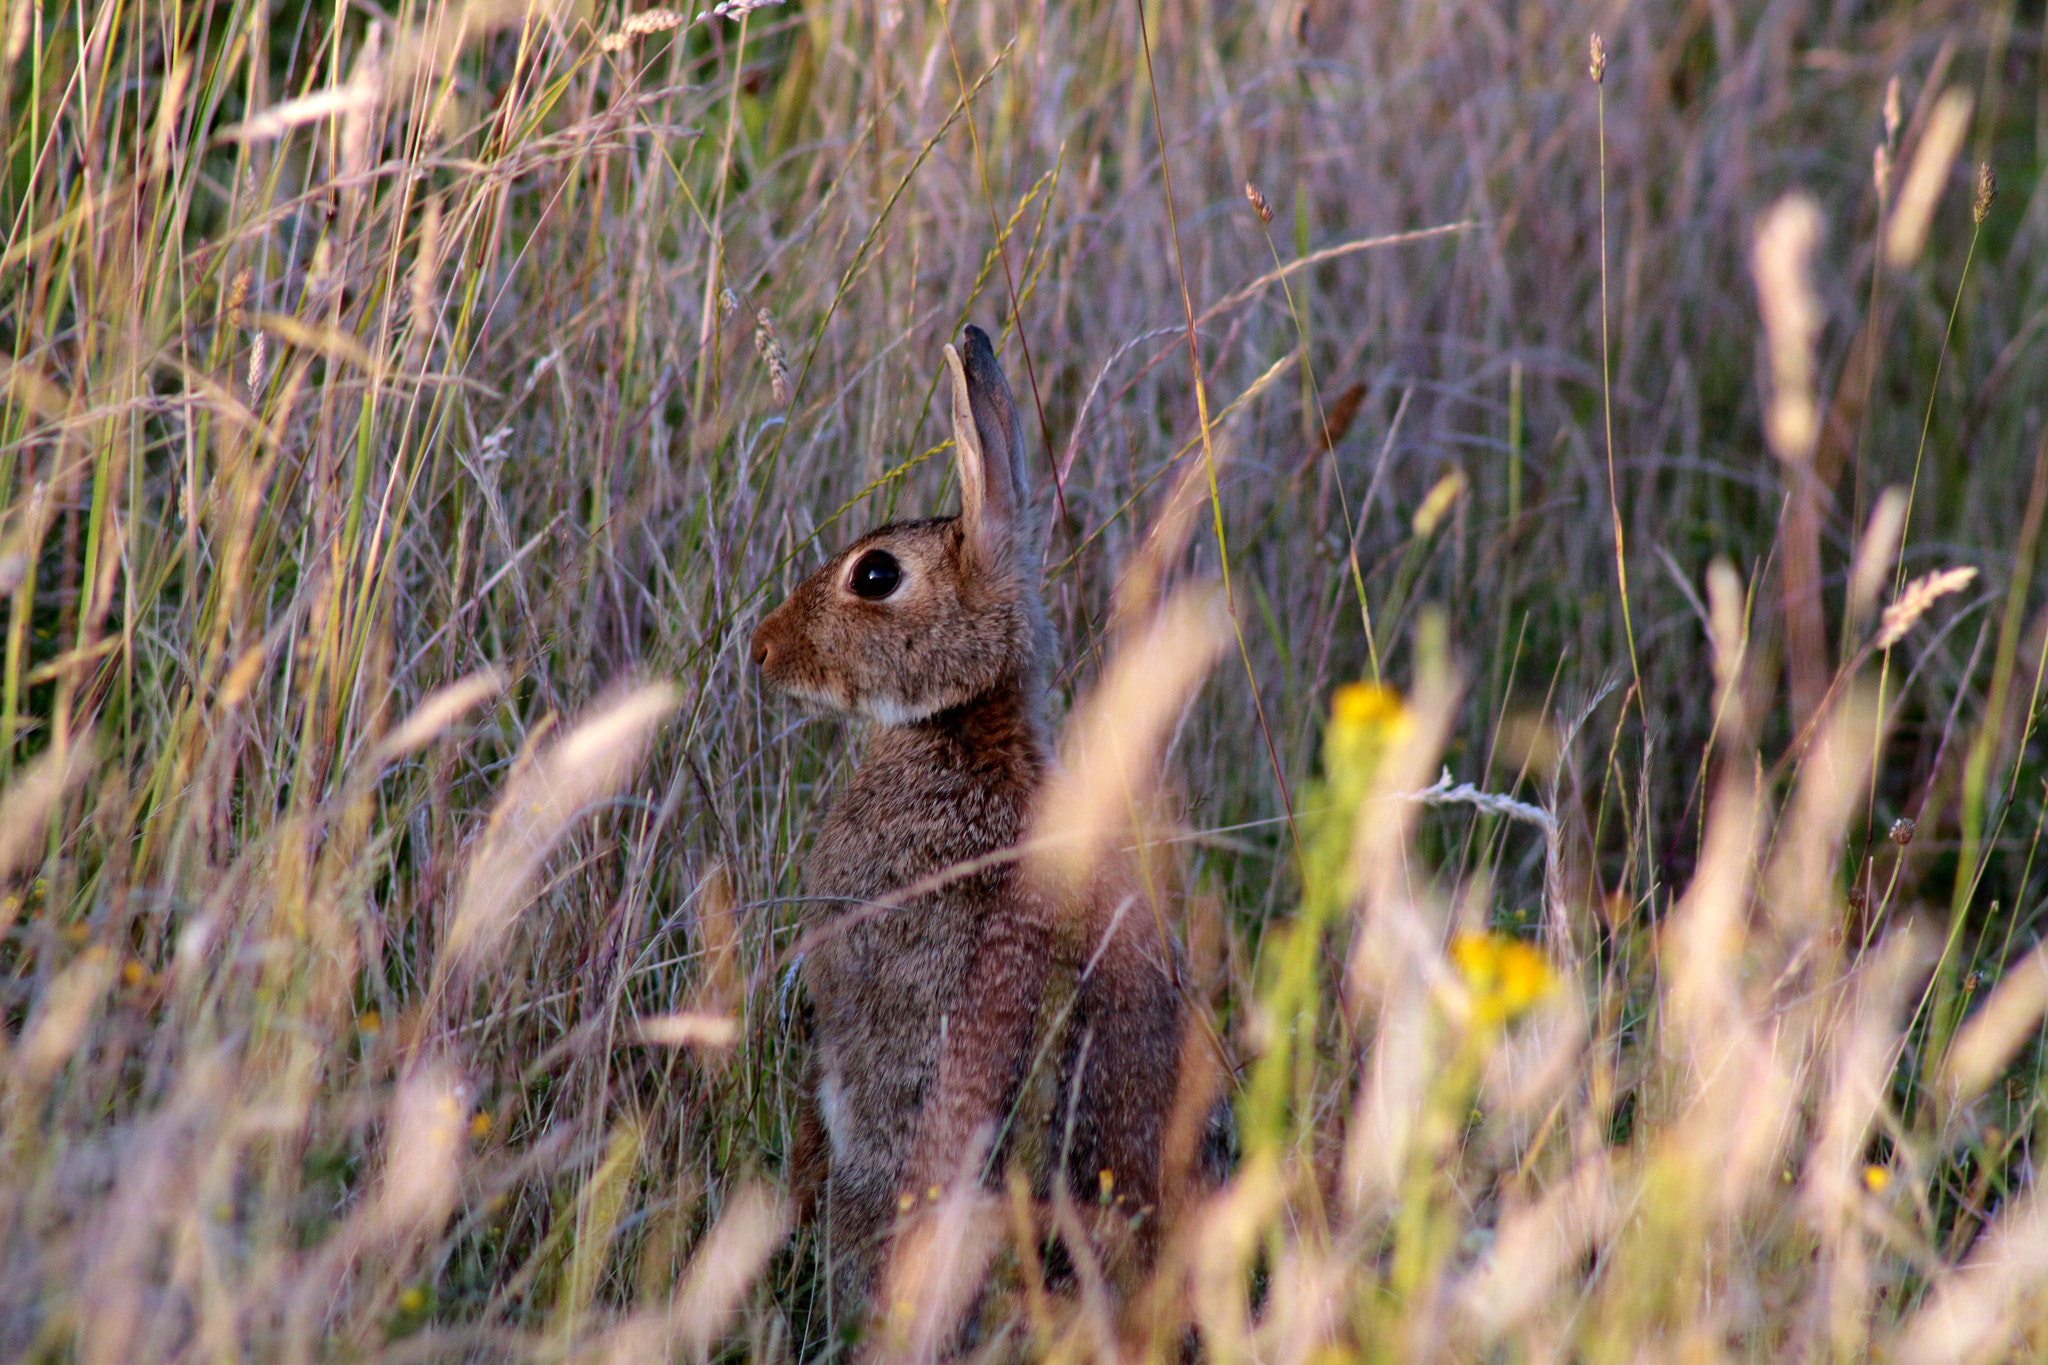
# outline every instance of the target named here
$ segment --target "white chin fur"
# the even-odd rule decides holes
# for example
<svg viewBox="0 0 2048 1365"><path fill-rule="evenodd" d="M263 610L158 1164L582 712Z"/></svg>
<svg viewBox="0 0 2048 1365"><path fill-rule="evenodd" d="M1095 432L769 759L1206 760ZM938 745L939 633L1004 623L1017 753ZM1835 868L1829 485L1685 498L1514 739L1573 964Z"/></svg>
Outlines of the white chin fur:
<svg viewBox="0 0 2048 1365"><path fill-rule="evenodd" d="M869 696L851 704L843 694L810 688L784 686L785 693L802 704L822 713L851 716L887 727L905 726L924 720L944 709L951 701L944 699L922 705L913 705L899 698L887 696Z"/></svg>
<svg viewBox="0 0 2048 1365"><path fill-rule="evenodd" d="M943 709L943 704L914 706L894 697L871 697L863 699L854 709L855 714L884 726L906 726L923 720Z"/></svg>

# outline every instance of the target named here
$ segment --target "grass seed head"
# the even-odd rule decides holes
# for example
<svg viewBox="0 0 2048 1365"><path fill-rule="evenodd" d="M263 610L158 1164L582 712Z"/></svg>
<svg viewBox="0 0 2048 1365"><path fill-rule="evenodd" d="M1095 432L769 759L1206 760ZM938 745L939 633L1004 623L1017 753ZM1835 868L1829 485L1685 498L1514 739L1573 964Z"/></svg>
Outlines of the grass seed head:
<svg viewBox="0 0 2048 1365"><path fill-rule="evenodd" d="M239 328L245 323L244 305L248 296L252 275L250 268L244 265L232 279L224 311L226 323L230 328Z"/></svg>
<svg viewBox="0 0 2048 1365"><path fill-rule="evenodd" d="M1962 566L1924 575L1910 582L1883 614L1874 647L1880 651L1890 648L1902 638L1936 601L1965 587L1978 575L1974 566Z"/></svg>
<svg viewBox="0 0 2048 1365"><path fill-rule="evenodd" d="M622 50L638 37L674 29L685 23L685 17L676 11L665 9L652 9L628 16L615 31L602 37L597 45L601 51L612 52Z"/></svg>
<svg viewBox="0 0 2048 1365"><path fill-rule="evenodd" d="M1252 182L1246 181L1244 187L1244 194L1262 223L1269 225L1273 220L1274 215L1270 205L1260 190Z"/></svg>
<svg viewBox="0 0 2048 1365"><path fill-rule="evenodd" d="M772 314L768 308L764 307L757 310L755 330L753 336L755 349L768 370L775 400L778 406L787 407L793 398L793 389L783 347L777 334Z"/></svg>
<svg viewBox="0 0 2048 1365"><path fill-rule="evenodd" d="M1771 395L1765 421L1766 436L1775 455L1789 463L1803 463L1811 457L1819 431L1819 411L1814 388L1815 372L1814 351L1825 316L1809 275L1811 258L1821 236L1822 222L1819 206L1809 197L1797 193L1780 200L1766 215L1755 240L1752 262L1770 357Z"/></svg>

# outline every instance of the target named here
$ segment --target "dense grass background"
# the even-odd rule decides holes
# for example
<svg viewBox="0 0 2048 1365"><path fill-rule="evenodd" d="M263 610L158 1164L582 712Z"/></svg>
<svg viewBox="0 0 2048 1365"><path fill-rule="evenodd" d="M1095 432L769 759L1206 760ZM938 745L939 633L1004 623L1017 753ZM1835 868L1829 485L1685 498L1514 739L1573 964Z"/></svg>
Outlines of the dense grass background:
<svg viewBox="0 0 2048 1365"><path fill-rule="evenodd" d="M573 4L12 4L0 12L0 602L0 1353L42 1361L817 1356L835 1348L807 1234L779 1235L797 1062L785 975L802 838L854 746L758 692L744 642L784 589L862 525L948 505L938 350L969 319L994 330L1039 452L1064 706L1099 676L1113 594L1176 486L1204 498L1175 578L1228 576L1236 640L1178 733L1173 835L1192 955L1245 1072L1242 1168L1165 1267L1217 1358L1998 1358L2048 1341L2048 1210L2032 1188L2040 1103L2043 578L2038 566L2048 361L2048 26L2037 4L1122 3L940 5L824 0L698 17ZM1776 459L1763 429L1773 381L1751 252L1765 211L1795 190L1819 206L1813 365L1822 423L1811 459ZM1376 677L1408 694L1381 754L1319 766L1333 688ZM1541 941L1560 986L1506 1034L1496 939L1487 926ZM1979 572L1876 651L1877 613L1911 578L1960 566ZM1024 1337L1040 1353L1106 1354L1099 1314L1037 1304ZM1923 246L1883 260L1913 175L1937 192ZM1497 800L1402 801L1443 767ZM1869 531L1885 488L1903 489L1898 553ZM1929 134L1945 91L1968 104L1956 143ZM1126 1341L1171 1350L1172 1311Z"/></svg>

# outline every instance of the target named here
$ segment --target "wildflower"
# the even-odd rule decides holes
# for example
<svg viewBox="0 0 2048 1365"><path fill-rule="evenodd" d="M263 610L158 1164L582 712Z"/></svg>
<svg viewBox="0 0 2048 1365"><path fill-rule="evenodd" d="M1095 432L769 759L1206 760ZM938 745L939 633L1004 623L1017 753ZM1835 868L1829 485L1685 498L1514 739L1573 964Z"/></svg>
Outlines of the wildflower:
<svg viewBox="0 0 2048 1365"><path fill-rule="evenodd" d="M1359 682L1338 687L1333 696L1323 747L1324 779L1304 802L1313 813L1306 852L1305 880L1312 901L1324 910L1347 901L1351 893L1350 854L1358 814L1387 755L1405 740L1414 722L1399 693L1380 684Z"/></svg>
<svg viewBox="0 0 2048 1365"><path fill-rule="evenodd" d="M1333 696L1330 723L1325 734L1323 756L1331 804L1344 841L1348 845L1351 821L1359 802L1363 800L1384 757L1404 740L1412 728L1412 718L1398 692L1379 684L1355 683L1339 687Z"/></svg>
<svg viewBox="0 0 2048 1365"><path fill-rule="evenodd" d="M1556 989L1557 977L1546 956L1533 945L1507 935L1492 933L1461 933L1450 944L1450 956L1471 996L1473 1021L1488 1027L1500 1026L1528 1012Z"/></svg>
<svg viewBox="0 0 2048 1365"><path fill-rule="evenodd" d="M1384 685L1360 682L1340 686L1332 697L1331 720L1325 741L1325 762L1332 775L1362 748L1369 746L1383 751L1407 735L1413 722L1399 694Z"/></svg>

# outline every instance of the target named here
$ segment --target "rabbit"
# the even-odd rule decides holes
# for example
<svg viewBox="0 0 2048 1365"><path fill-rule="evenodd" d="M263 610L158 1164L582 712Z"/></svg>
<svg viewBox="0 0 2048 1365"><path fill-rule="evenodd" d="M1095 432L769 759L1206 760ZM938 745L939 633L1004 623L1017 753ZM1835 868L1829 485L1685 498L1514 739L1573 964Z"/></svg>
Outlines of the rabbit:
<svg viewBox="0 0 2048 1365"><path fill-rule="evenodd" d="M802 870L804 945L797 971L812 1010L812 1056L791 1169L798 1210L822 1221L835 1284L857 1304L871 1303L895 1233L980 1157L980 1179L996 1189L1005 1170L1020 1165L1041 1202L1066 1196L1093 1216L1099 1254L1120 1256L1127 1285L1149 1264L1182 1167L1166 1152L1190 1030L1174 948L1127 868L1108 860L1078 887L1034 874L1019 853L1053 762L1046 694L1054 641L1041 598L1041 550L1027 486L1022 425L988 335L968 325L962 351L944 348L962 509L958 515L891 524L861 536L759 623L750 648L765 684L812 707L870 723L862 760L831 805Z"/></svg>

